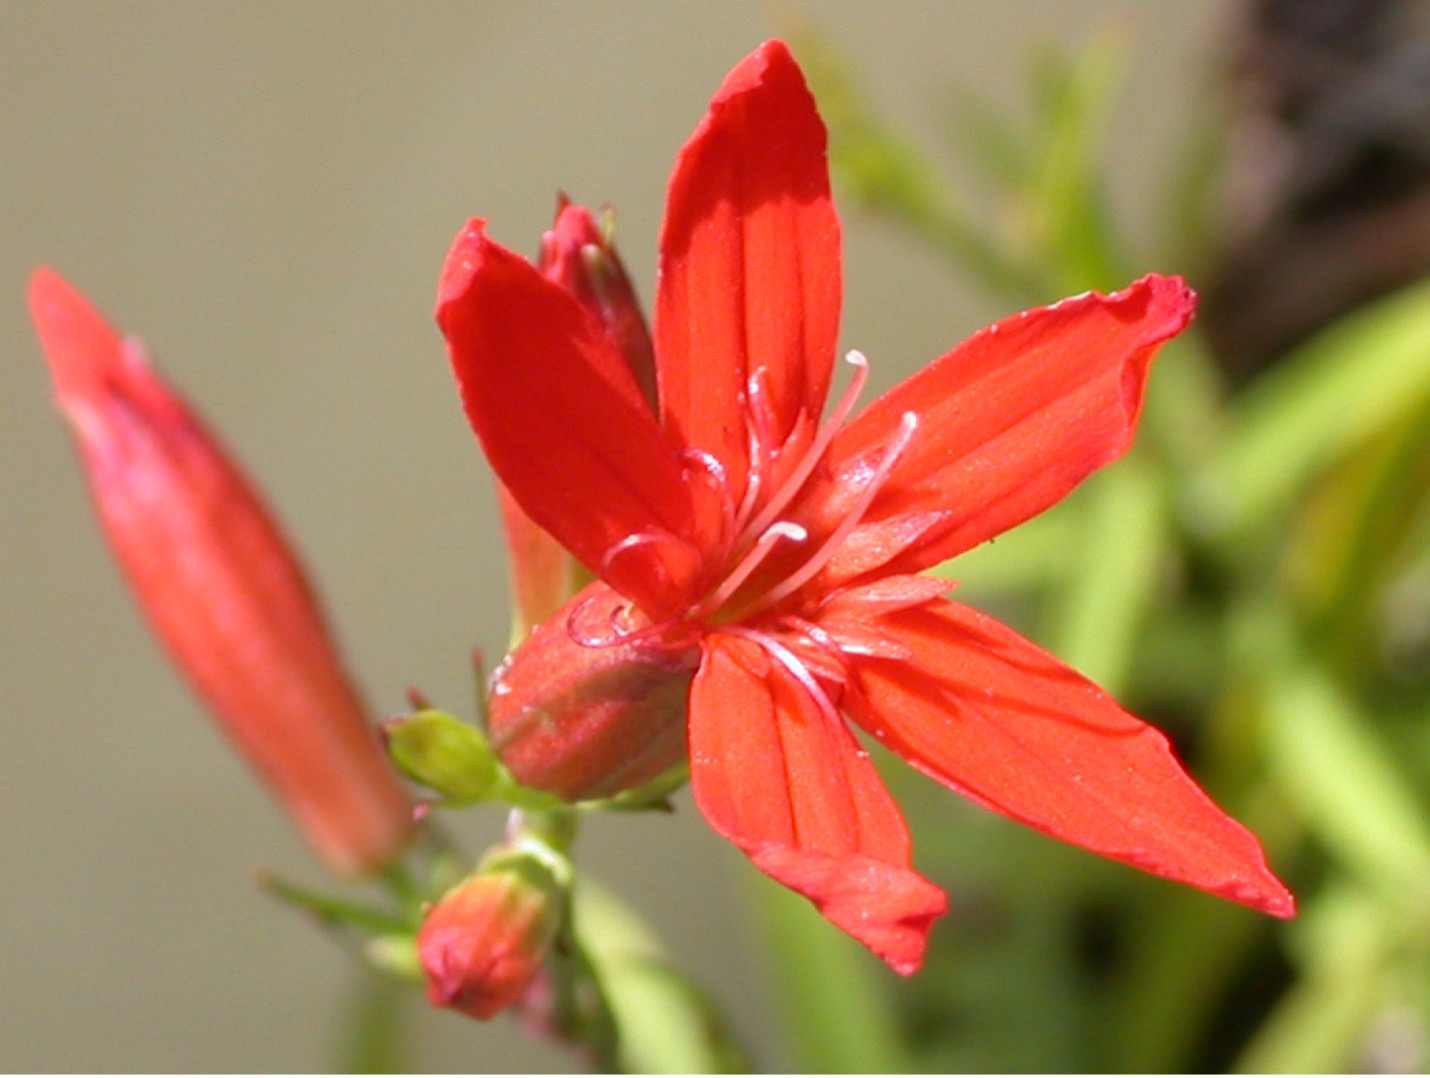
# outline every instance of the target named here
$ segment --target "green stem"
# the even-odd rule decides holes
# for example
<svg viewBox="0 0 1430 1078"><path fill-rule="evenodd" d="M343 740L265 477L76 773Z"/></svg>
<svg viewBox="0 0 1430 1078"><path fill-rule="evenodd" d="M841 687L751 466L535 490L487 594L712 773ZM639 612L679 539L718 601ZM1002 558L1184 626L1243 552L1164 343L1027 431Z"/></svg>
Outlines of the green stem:
<svg viewBox="0 0 1430 1078"><path fill-rule="evenodd" d="M411 988L389 977L362 970L349 991L335 1063L337 1073L378 1074L407 1072L414 1069L409 1055L408 1022L410 1011L406 1004Z"/></svg>
<svg viewBox="0 0 1430 1078"><path fill-rule="evenodd" d="M784 1030L794 1055L793 1065L802 1072L849 1073L906 1073L916 1068L904 1049L893 1010L875 978L887 973L854 943L831 929L803 898L784 888L758 880L765 949L770 958Z"/></svg>

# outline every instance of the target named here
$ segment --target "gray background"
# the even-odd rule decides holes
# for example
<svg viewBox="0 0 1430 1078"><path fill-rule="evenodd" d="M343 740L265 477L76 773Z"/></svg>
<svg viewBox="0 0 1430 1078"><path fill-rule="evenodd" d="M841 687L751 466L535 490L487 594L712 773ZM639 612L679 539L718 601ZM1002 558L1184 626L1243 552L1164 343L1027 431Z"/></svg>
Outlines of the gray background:
<svg viewBox="0 0 1430 1078"><path fill-rule="evenodd" d="M459 712L470 712L469 648L499 649L506 636L506 585L488 474L460 413L430 313L436 275L450 238L468 215L486 215L498 240L532 252L560 186L580 201L618 204L623 252L649 298L660 206L671 160L727 69L796 10L745 2L593 4L0 3L0 601L4 781L0 785L0 1068L11 1069L307 1070L331 1065L350 967L329 941L248 883L260 863L313 882L320 877L285 823L195 706L146 635L98 536L22 303L31 266L56 266L150 348L262 481L305 552L375 708L396 711L410 682ZM1135 221L1151 219L1147 166L1165 162L1202 63L1223 36L1229 4L1081 0L863 4L847 0L803 9L855 58L878 102L935 145L953 80L1014 103L1031 40L1075 42L1097 25L1120 24L1136 46L1132 86L1121 113L1119 186ZM682 804L676 818L600 820L581 840L582 863L633 898L760 1046L770 1044L768 999L748 947L750 870ZM847 214L845 346L864 349L884 387L999 311L888 227ZM418 1020L419 1069L497 1070L570 1066L563 1053L526 1043L505 1020L486 1026L425 1010ZM474 852L496 837L496 819L478 814L459 823Z"/></svg>

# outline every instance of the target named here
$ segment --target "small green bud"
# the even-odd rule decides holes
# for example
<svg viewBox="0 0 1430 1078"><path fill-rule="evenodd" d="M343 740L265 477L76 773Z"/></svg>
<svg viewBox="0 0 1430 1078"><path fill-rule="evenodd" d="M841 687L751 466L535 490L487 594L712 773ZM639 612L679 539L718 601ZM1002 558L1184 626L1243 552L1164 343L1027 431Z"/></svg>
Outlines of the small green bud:
<svg viewBox="0 0 1430 1078"><path fill-rule="evenodd" d="M498 763L484 735L477 729L444 712L427 709L391 721L383 726L389 752L395 764L406 776L456 802L474 802L490 797L499 780Z"/></svg>

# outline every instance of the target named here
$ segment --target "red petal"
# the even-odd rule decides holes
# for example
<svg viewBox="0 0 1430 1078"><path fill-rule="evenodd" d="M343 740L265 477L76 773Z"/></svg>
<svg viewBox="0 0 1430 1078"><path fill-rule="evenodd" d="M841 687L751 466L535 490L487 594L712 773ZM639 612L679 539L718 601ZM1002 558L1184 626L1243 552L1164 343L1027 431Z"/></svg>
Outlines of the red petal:
<svg viewBox="0 0 1430 1078"><path fill-rule="evenodd" d="M498 482L497 495L505 534L514 610L513 637L518 643L541 622L557 612L579 589L584 573L576 559L548 532L538 526L516 502L505 487Z"/></svg>
<svg viewBox="0 0 1430 1078"><path fill-rule="evenodd" d="M904 821L865 753L832 709L826 711L785 668L747 640L718 635L710 637L690 696L690 752L694 798L704 816L717 831L740 847L762 871L812 900L826 918L870 948L900 973L913 973L921 963L932 920L946 911L945 895L909 868L909 843Z"/></svg>
<svg viewBox="0 0 1430 1078"><path fill-rule="evenodd" d="M410 830L411 807L381 748L290 546L241 470L184 404L146 365L136 344L124 345L98 312L56 274L42 269L32 278L30 307L51 366L61 408L74 426L100 520L141 607L178 666L329 865L340 872L376 870L396 855Z"/></svg>
<svg viewBox="0 0 1430 1078"><path fill-rule="evenodd" d="M748 457L744 396L749 376L762 368L768 377L776 440L811 434L821 415L831 376L841 302L840 233L829 190L825 130L800 71L783 42L763 44L729 74L699 126L678 156L669 189L662 239L655 321L662 419L688 444L713 453L724 464L737 498L743 489Z"/></svg>
<svg viewBox="0 0 1430 1078"><path fill-rule="evenodd" d="M1150 276L1111 296L1089 293L1011 317L972 336L918 374L875 401L838 435L831 450L832 471L849 493L830 498L826 512L836 519L858 485L856 477L893 437L905 412L915 412L920 424L866 517L872 523L912 512L942 511L946 517L893 559L889 572L916 572L954 556L1013 527L1056 503L1091 472L1117 458L1129 447L1139 414L1148 367L1159 346L1184 328L1194 312L1195 296L1180 279Z"/></svg>
<svg viewBox="0 0 1430 1078"><path fill-rule="evenodd" d="M1055 837L1281 917L1294 915L1294 899L1269 870L1256 837L1220 810L1181 768L1163 735L1122 710L1109 695L999 622L960 604L937 600L925 607L879 616L879 627L912 650L909 663L855 658L856 676L843 704L860 725L912 764L974 800Z"/></svg>
<svg viewBox="0 0 1430 1078"><path fill-rule="evenodd" d="M466 413L495 471L524 510L591 569L656 616L667 611L699 558L683 541L690 529L691 503L678 454L664 438L620 352L600 326L565 289L543 277L528 261L486 238L477 219L459 234L444 266L436 315L447 338ZM630 536L652 537L607 565L607 553Z"/></svg>

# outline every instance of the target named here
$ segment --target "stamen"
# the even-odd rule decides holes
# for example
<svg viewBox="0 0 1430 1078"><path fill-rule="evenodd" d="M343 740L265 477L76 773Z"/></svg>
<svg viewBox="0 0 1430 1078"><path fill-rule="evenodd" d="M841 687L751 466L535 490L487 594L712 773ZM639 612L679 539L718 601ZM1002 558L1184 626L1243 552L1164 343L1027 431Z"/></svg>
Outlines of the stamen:
<svg viewBox="0 0 1430 1078"><path fill-rule="evenodd" d="M723 626L722 631L748 640L760 647L773 659L779 662L807 691L826 721L837 724L842 722L838 710L819 681L796 654L773 637L768 634L742 626Z"/></svg>
<svg viewBox="0 0 1430 1078"><path fill-rule="evenodd" d="M668 652L672 649L692 642L690 638L693 627L673 619L636 628L621 624L623 619L628 621L636 611L631 605L608 593L597 591L577 604L567 618L567 636L579 646L596 649L619 646L637 647L648 642L658 642L653 647L653 653ZM618 599L603 612L593 610L599 604L614 599Z"/></svg>
<svg viewBox="0 0 1430 1078"><path fill-rule="evenodd" d="M663 530L655 529L629 535L610 547L603 556L600 577L609 580L612 568L617 558L638 547L661 543L680 549L690 560L690 564L699 564L701 557L699 550L687 540ZM668 568L662 563L658 563L669 580Z"/></svg>
<svg viewBox="0 0 1430 1078"><path fill-rule="evenodd" d="M848 655L890 658L905 662L913 657L910 649L872 626L839 626L839 636L806 619L793 616L786 616L779 619L778 624L800 633L825 649L836 661L843 663Z"/></svg>
<svg viewBox="0 0 1430 1078"><path fill-rule="evenodd" d="M866 356L852 349L844 358L855 369L849 382L831 414L821 426L814 440L780 488L766 504L756 518L745 526L736 544L764 530L771 523L796 495L813 470L852 409L867 380L869 366Z"/></svg>
<svg viewBox="0 0 1430 1078"><path fill-rule="evenodd" d="M802 567L765 595L765 605L774 603L794 592L823 568L838 547L861 521L898 459L909 444L918 425L918 415L913 412L905 412L902 418L898 430L886 448L877 466L841 523Z"/></svg>
<svg viewBox="0 0 1430 1078"><path fill-rule="evenodd" d="M720 538L722 543L729 541L737 529L737 513L730 491L728 476L723 464L710 452L695 448L688 448L682 452L682 459L698 467L710 482L711 486L718 492L721 500L722 513Z"/></svg>
<svg viewBox="0 0 1430 1078"><path fill-rule="evenodd" d="M602 648L624 643L626 635L616 621L623 614L625 603L618 601L614 602L606 611L603 617L598 615L596 619L597 628L609 629L608 634L603 635L588 628L592 609L597 603L610 602L614 598L610 593L598 591L588 596L574 607L567 618L567 632L570 639L581 646L591 648Z"/></svg>
<svg viewBox="0 0 1430 1078"><path fill-rule="evenodd" d="M768 399L768 371L761 366L748 378L745 399L748 420L747 425L749 462L747 483L736 517L737 522L747 520L757 504L759 495L769 474L770 463L774 455L771 432L774 418ZM740 538L753 533L750 529L741 527ZM731 537L732 548L739 544Z"/></svg>
<svg viewBox="0 0 1430 1078"><path fill-rule="evenodd" d="M703 600L690 616L697 619L706 616L724 604L766 558L777 541L784 539L800 542L807 538L807 530L797 523L783 521L770 526L732 572L726 576L718 588Z"/></svg>

